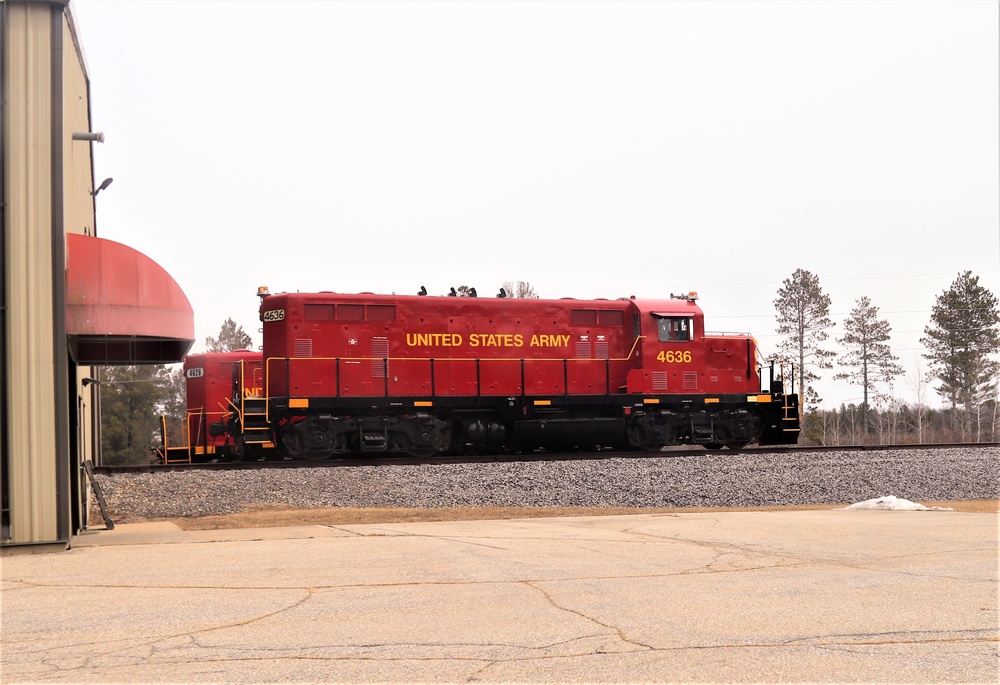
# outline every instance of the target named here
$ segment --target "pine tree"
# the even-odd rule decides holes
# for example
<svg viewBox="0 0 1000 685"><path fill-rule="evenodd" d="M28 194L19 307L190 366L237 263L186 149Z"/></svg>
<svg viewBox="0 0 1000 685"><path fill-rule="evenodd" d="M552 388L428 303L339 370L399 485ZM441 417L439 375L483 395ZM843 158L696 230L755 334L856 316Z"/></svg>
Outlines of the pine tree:
<svg viewBox="0 0 1000 685"><path fill-rule="evenodd" d="M786 337L779 345L779 350L792 356L798 364L799 382L802 389L800 403L803 413L807 413L807 406L818 404L820 399L811 383L819 379L819 375L811 369L827 369L832 367L831 357L835 356L834 352L822 349L819 344L829 337L826 330L834 325L829 317L830 297L822 292L818 277L803 269L797 269L790 279L785 280L774 301L776 309L777 333Z"/></svg>
<svg viewBox="0 0 1000 685"><path fill-rule="evenodd" d="M854 370L834 375L834 379L848 380L855 385L861 385L863 392L862 415L863 426L867 434L870 398L887 399L889 395L880 391L878 384L892 384L892 379L905 373L887 343L890 338L891 327L888 321L878 319L878 308L872 305L868 297L862 297L844 323L845 336L836 340L848 350L839 359L840 364Z"/></svg>
<svg viewBox="0 0 1000 685"><path fill-rule="evenodd" d="M108 366L102 372L101 391L101 424L102 462L106 464L144 464L149 462L151 446L159 434L159 418L170 399L170 373L163 365L138 365L134 366Z"/></svg>
<svg viewBox="0 0 1000 685"><path fill-rule="evenodd" d="M206 338L206 346L208 352L229 352L250 349L252 342L252 338L230 318L227 318L225 322L222 324L218 338L214 338L210 337Z"/></svg>
<svg viewBox="0 0 1000 685"><path fill-rule="evenodd" d="M997 377L1000 366L992 357L1000 350L1000 315L997 296L979 284L979 278L968 271L960 273L949 289L939 295L932 310L930 324L925 329L921 342L928 351L923 356L929 361L932 373L941 383L936 392L951 403L952 409L965 408L965 416L961 426L963 435L967 435L968 421L989 398L996 396Z"/></svg>

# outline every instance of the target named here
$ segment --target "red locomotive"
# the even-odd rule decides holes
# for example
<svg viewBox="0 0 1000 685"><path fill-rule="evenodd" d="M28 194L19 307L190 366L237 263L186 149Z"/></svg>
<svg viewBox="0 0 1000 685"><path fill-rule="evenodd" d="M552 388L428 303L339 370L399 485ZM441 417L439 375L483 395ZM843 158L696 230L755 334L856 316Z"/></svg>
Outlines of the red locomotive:
<svg viewBox="0 0 1000 685"><path fill-rule="evenodd" d="M227 424L233 413L234 387L240 387L242 392L251 395L260 394L263 380L261 353L247 350L233 352L192 354L186 357L183 367L187 402L187 409L181 436L177 445L169 441L165 417L161 417L162 447L153 449L157 460L163 463L173 463L222 460L243 457L247 451L229 431ZM250 451L256 457L265 456L273 445L261 442L253 445Z"/></svg>
<svg viewBox="0 0 1000 685"><path fill-rule="evenodd" d="M271 293L261 287L260 319L263 323L263 375L236 374L228 436L238 457L273 445L286 457L320 459L355 453L404 452L418 457L443 452L498 452L539 449L564 450L602 448L659 450L668 445L699 444L711 449L796 443L800 426L797 394L785 391L786 367L760 366L756 341L748 334L706 334L703 313L693 293L668 299L558 300L502 298L453 297L318 293ZM762 368L768 369L762 390Z"/></svg>

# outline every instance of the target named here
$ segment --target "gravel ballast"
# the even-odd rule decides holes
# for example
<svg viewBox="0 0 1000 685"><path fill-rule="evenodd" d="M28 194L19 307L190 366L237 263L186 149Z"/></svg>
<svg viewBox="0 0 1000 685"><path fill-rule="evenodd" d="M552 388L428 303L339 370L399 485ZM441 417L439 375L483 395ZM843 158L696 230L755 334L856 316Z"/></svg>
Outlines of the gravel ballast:
<svg viewBox="0 0 1000 685"><path fill-rule="evenodd" d="M97 475L111 516L117 519L196 517L231 514L262 506L371 508L378 507L432 508L445 507L760 507L794 505L849 504L888 495L915 501L1000 499L1000 447L782 453L716 453L679 457L612 458L571 461L498 462L482 464L357 466L353 467L170 471L166 472Z"/></svg>

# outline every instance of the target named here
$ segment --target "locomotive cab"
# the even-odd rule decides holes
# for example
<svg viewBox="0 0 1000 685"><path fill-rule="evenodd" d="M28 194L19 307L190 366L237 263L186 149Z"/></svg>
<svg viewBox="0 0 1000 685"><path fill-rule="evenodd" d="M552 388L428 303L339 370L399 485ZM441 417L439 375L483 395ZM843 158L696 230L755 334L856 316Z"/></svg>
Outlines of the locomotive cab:
<svg viewBox="0 0 1000 685"><path fill-rule="evenodd" d="M795 420L786 422L790 435L784 434L776 409L769 408L772 401L781 395L781 383L770 382L762 391L756 339L746 333L706 333L703 312L696 302L697 294L672 295L668 301L637 301L641 364L628 373L627 393L643 397L632 410L633 418L630 428L630 440L633 445L653 449L672 444L700 444L712 450L725 446L736 449L766 438L772 442L794 440L797 435L797 405L794 409Z"/></svg>
<svg viewBox="0 0 1000 685"><path fill-rule="evenodd" d="M638 310L636 317L636 337L639 342L637 355L640 363L628 373L627 393L634 394L693 392L698 388L698 371L703 361L704 316L700 307L696 304L697 294L692 293L681 296L671 296L671 300L657 301L633 300Z"/></svg>

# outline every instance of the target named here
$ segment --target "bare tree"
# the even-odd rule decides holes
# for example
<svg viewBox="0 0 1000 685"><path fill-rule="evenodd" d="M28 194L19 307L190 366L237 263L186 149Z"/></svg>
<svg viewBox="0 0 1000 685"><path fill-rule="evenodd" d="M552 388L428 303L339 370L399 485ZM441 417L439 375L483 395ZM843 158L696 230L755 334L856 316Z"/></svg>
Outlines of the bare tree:
<svg viewBox="0 0 1000 685"><path fill-rule="evenodd" d="M927 375L924 371L921 363L918 358L916 362L915 373L906 379L907 386L913 391L916 399L912 414L913 427L917 433L917 442L922 444L924 441L925 420L928 412L928 408L926 402L926 396L929 385Z"/></svg>
<svg viewBox="0 0 1000 685"><path fill-rule="evenodd" d="M525 281L517 281L516 283L511 281L505 281L502 286L504 292L507 297L526 299L539 299L539 296L531 284Z"/></svg>

